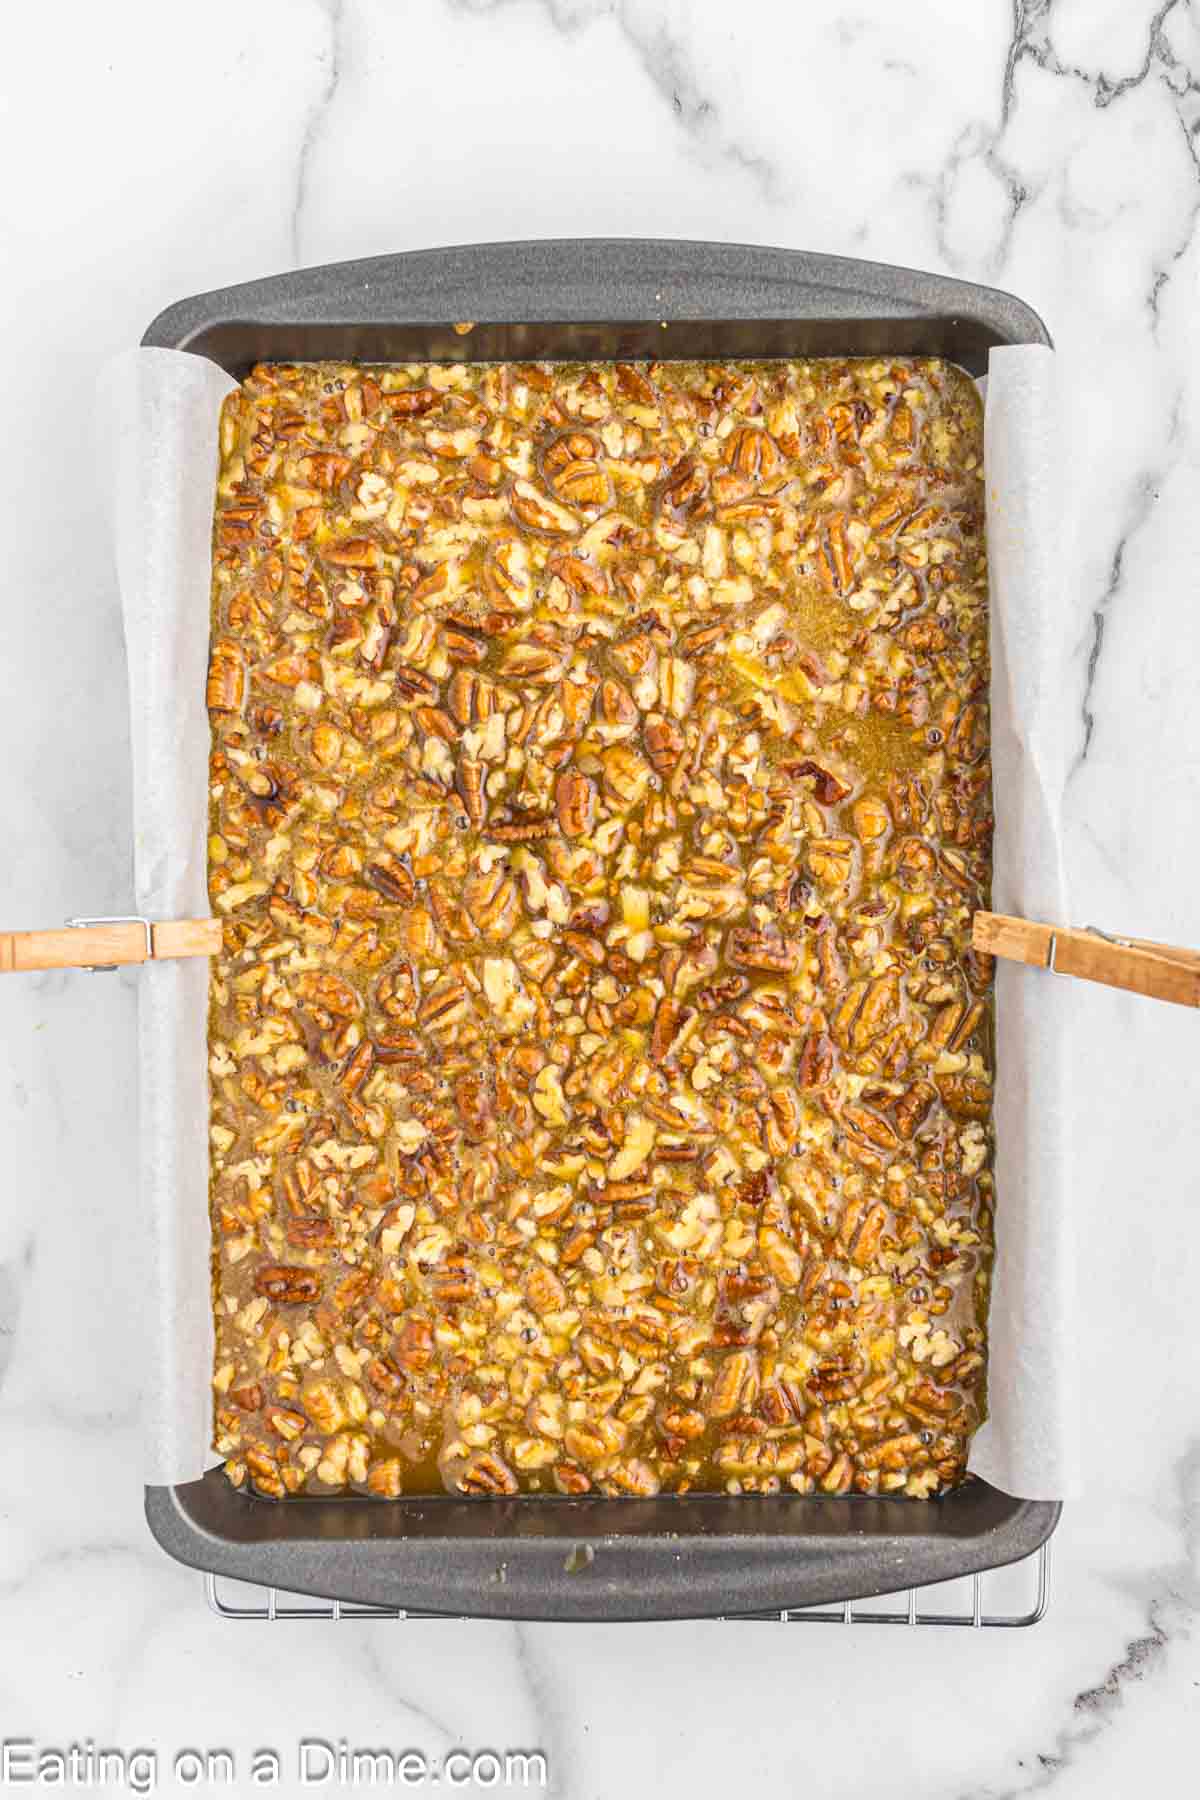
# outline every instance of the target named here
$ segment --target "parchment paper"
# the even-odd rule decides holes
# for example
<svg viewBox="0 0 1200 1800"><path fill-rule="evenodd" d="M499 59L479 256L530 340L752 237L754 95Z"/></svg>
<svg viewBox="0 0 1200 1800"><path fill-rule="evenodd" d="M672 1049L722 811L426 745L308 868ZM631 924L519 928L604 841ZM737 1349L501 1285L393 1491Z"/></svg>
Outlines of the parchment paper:
<svg viewBox="0 0 1200 1800"><path fill-rule="evenodd" d="M205 701L209 630L210 555L221 401L236 384L206 358L148 347L126 352L105 367L99 384L99 452L110 473L115 545L128 655L133 773L134 871L137 910L150 918L209 917L206 877L208 722ZM167 1484L195 1478L216 1459L210 1448L213 1343L208 1202L207 959L183 959L144 966L139 975L139 1198L149 1242L150 1289L145 1322L147 1373L143 1394L146 1483Z"/></svg>
<svg viewBox="0 0 1200 1800"><path fill-rule="evenodd" d="M111 464L113 518L129 660L134 769L135 879L138 908L150 917L205 916L207 722L204 695L208 642L210 546L220 403L234 383L206 359L183 352L142 348L115 359L100 378L101 453ZM990 1324L989 1419L976 1437L970 1467L1012 1494L1039 1499L1069 1497L1075 1480L1070 1167L1066 1132L1068 985L1040 972L1001 964L997 984L997 1260ZM1059 811L1068 763L1063 699L1069 642L1061 589L1055 361L1048 348L1028 346L992 351L986 393L985 461L991 577L993 762L996 818L994 909L1068 921ZM215 1459L209 1447L212 1342L208 1205L206 963L182 961L143 968L140 978L141 1194L153 1268L145 1399L146 1481L167 1484L193 1478Z"/></svg>
<svg viewBox="0 0 1200 1800"><path fill-rule="evenodd" d="M999 960L996 977L996 1265L990 1317L989 1417L975 1439L969 1466L1007 1492L1033 1499L1069 1499L1077 1490L1073 1219L1069 1092L1072 1002L1070 980ZM991 711L994 802L993 911L1071 924L1063 853L1061 808L1070 760L1071 639L1060 547L1065 540L1056 360L1047 346L1018 346L991 350L985 400L985 452L992 664Z"/></svg>

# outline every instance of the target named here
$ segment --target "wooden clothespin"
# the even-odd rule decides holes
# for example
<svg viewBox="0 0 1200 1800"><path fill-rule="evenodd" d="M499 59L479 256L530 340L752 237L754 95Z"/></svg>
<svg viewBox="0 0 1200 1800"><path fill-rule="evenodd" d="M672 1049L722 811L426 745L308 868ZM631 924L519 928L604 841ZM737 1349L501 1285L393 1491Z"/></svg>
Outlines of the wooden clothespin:
<svg viewBox="0 0 1200 1800"><path fill-rule="evenodd" d="M71 919L63 929L0 933L0 973L78 967L96 971L176 957L212 956L221 948L222 927L219 919L199 919L153 922L140 917Z"/></svg>
<svg viewBox="0 0 1200 1800"><path fill-rule="evenodd" d="M1094 927L1066 928L980 911L973 918L972 939L975 949L1000 957L1172 1003L1200 1008L1200 952L1143 940L1111 936Z"/></svg>

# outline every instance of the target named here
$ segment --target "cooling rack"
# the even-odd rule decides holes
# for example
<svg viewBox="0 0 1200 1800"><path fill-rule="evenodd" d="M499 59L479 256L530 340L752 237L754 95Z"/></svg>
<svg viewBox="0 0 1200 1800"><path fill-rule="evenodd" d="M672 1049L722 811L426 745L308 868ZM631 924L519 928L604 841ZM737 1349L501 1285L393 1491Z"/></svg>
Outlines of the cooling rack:
<svg viewBox="0 0 1200 1800"><path fill-rule="evenodd" d="M864 1600L849 1600L818 1607L725 1616L729 1620L854 1626L951 1627L974 1629L1021 1629L1038 1623L1047 1611L1050 1589L1049 1543L1017 1564L929 1587L910 1588ZM233 1621L285 1621L338 1622L368 1620L413 1621L461 1617L352 1603L254 1586L210 1574L205 1577L208 1605L220 1618Z"/></svg>

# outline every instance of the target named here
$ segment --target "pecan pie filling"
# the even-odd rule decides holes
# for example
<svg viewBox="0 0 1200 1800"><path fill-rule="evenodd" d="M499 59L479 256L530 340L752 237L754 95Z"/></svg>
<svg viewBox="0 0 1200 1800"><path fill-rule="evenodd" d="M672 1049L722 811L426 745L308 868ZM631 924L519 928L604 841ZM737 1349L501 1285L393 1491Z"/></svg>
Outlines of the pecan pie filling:
<svg viewBox="0 0 1200 1800"><path fill-rule="evenodd" d="M258 366L224 405L214 543L209 883L225 946L212 965L210 1022L215 1440L231 1480L263 1494L782 1492L935 1494L958 1481L985 1404L985 1325L992 1242L990 964L970 949L971 913L988 902L991 833L981 415L971 380L951 364L887 359L725 364Z"/></svg>

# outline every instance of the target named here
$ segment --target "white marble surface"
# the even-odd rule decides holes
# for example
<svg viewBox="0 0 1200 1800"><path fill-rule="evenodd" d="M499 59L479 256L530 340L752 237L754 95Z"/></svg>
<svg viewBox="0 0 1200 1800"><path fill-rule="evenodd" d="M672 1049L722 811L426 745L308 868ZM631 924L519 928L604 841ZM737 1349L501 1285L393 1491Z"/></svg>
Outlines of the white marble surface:
<svg viewBox="0 0 1200 1800"><path fill-rule="evenodd" d="M586 233L736 238L878 257L1000 283L1037 305L1057 338L1071 389L1070 471L1085 536L1067 592L1078 652L1063 700L1079 739L1069 798L1070 871L1079 917L1155 938L1198 942L1200 368L1196 329L1200 243L1200 10L1189 0L1026 0L701 4L678 0L212 0L205 10L63 0L10 16L1 117L4 377L5 653L0 663L0 751L6 770L2 920L13 927L126 908L130 897L128 734L119 610L88 444L94 370L176 296L299 263L473 239ZM1087 1420L1087 1498L1070 1506L1057 1537L1051 1615L1033 1633L976 1635L728 1626L581 1629L447 1624L289 1628L227 1625L207 1616L198 1579L165 1560L142 1523L137 1431L139 1281L133 1225L135 975L6 977L0 997L0 1135L7 1163L0 1209L0 1736L156 1746L164 1792L174 1751L191 1743L239 1750L271 1744L290 1754L301 1733L400 1746L543 1746L555 1794L586 1797L646 1791L712 1794L767 1781L853 1800L879 1791L992 1800L1051 1787L1062 1797L1187 1790L1200 1744L1200 1414L1196 1016L1080 988L1077 1134L1085 1209L1080 1352L1096 1401Z"/></svg>

